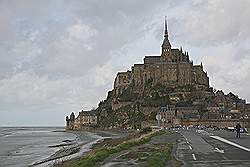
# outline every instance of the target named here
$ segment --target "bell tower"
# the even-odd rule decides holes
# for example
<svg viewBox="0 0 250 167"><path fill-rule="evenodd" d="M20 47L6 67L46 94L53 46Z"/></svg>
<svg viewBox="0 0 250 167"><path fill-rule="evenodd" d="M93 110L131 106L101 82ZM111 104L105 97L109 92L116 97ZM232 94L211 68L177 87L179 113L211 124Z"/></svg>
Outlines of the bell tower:
<svg viewBox="0 0 250 167"><path fill-rule="evenodd" d="M167 24L167 20L165 16L165 27L164 40L162 46L162 50L161 57L163 61L172 62L172 59L171 46L170 42L168 38L168 33Z"/></svg>

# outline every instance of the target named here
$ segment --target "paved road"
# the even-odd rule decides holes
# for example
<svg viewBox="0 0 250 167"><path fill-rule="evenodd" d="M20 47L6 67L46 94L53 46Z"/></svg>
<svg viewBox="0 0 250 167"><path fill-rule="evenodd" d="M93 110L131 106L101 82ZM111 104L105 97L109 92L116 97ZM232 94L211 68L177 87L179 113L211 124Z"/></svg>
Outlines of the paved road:
<svg viewBox="0 0 250 167"><path fill-rule="evenodd" d="M176 151L176 155L177 159L183 162L184 166L207 167L214 166L219 167L217 166L242 167L246 167L250 166L250 135L242 134L240 139L235 138L235 133L222 130L217 131L213 131L208 129L204 130L199 130L193 129L185 130L182 129L178 130L173 130L179 133L183 136L179 138Z"/></svg>

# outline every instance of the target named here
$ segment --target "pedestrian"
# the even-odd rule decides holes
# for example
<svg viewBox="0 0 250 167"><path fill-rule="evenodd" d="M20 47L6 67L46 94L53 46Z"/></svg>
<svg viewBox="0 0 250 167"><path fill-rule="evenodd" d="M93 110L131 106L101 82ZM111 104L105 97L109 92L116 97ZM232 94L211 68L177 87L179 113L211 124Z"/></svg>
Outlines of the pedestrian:
<svg viewBox="0 0 250 167"><path fill-rule="evenodd" d="M241 126L239 122L238 122L236 126L236 133L237 133L236 137L239 138L240 138L240 130Z"/></svg>

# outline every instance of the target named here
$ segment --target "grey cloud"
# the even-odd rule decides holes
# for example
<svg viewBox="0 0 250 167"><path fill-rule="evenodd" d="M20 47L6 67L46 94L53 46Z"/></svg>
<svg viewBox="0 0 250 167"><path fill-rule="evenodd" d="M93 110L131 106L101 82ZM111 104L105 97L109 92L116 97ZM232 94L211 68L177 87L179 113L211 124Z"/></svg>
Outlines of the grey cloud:
<svg viewBox="0 0 250 167"><path fill-rule="evenodd" d="M1 13L0 18L1 25L5 25L0 28L1 39L0 56L0 66L2 70L0 72L0 111L11 117L17 113L29 114L33 117L30 113L43 111L48 117L55 116L51 111L57 113L60 109L63 116L72 110L78 110L82 108L88 109L97 105L98 101L105 97L108 89L112 88L113 77L115 76L117 65L115 65L117 61L111 58L119 59L115 53L127 46L141 39L145 36L145 25L150 23L161 4L148 1L94 1L90 0L82 1L42 1L1 1L0 9ZM10 119L5 116L1 124L6 124ZM47 124L46 119L43 124ZM126 56L125 52L122 56ZM63 122L62 118L59 122ZM24 124L28 122L24 120Z"/></svg>
<svg viewBox="0 0 250 167"><path fill-rule="evenodd" d="M226 1L206 0L204 1L195 1L189 4L189 10L181 15L176 15L176 20L178 20L174 26L176 28L175 35L177 39L186 43L190 43L194 45L201 45L205 47L212 44L216 45L226 43L237 42L241 42L249 38L250 31L249 29L250 23L245 21L249 19L250 12L249 8L250 2L246 0L234 1L232 0Z"/></svg>
<svg viewBox="0 0 250 167"><path fill-rule="evenodd" d="M40 1L36 3L29 1L24 1L16 3L8 3L7 1L1 5L9 8L12 13L7 12L2 15L9 14L9 18L12 17L10 27L8 28L15 32L15 36L13 37L8 36L9 44L13 45L14 39L17 46L21 42L31 42L34 48L42 51L41 55L36 58L29 64L26 63L25 67L37 65L34 70L39 74L51 72L51 74L55 73L55 75L70 75L74 76L78 74L83 75L92 67L96 65L104 65L111 57L111 52L144 36L144 25L149 21L160 6L160 3L154 3L147 1L128 1L124 2L112 1L74 1L70 2L60 1L50 1L42 2ZM88 40L84 41L77 39L69 40L69 36L67 40L67 30L79 24L80 21L83 26L88 26L99 34L91 41ZM91 42L94 48L90 51L86 46L90 43ZM75 62L73 57L77 57L77 62ZM16 61L9 58L9 62ZM41 48L35 48L36 44ZM81 62L81 65L74 65L76 64ZM59 67L65 67L65 70ZM60 61L56 60L61 57ZM67 61L66 62L67 58L71 60ZM63 41L68 40L67 43ZM25 57L23 54L21 58ZM10 71L14 69L9 69Z"/></svg>
<svg viewBox="0 0 250 167"><path fill-rule="evenodd" d="M10 117L18 113L22 113L47 124L54 124L50 120L35 118L35 113L43 113L49 117L54 116L60 117L59 123L63 124L63 116L72 111L76 111L82 108L89 109L97 105L99 101L105 97L108 90L112 88L113 80L118 69L125 71L136 61L141 61L145 54L159 53L162 36L164 15L168 16L170 37L174 46L186 45L185 49L195 51L190 54L198 61L204 61L204 65L211 79L212 85L227 91L231 90L250 100L250 92L246 91L247 85L250 81L249 71L249 47L247 43L250 34L248 21L250 13L248 8L249 2L244 0L236 1L215 1L199 0L185 1L180 0L174 1L161 0L157 1L134 0L122 1L110 0L58 1L40 0L36 1L30 0L14 0L10 1L4 0L0 2L0 109L6 116L1 118L2 124L13 124ZM33 124L24 120L24 124ZM18 124L23 124L20 119Z"/></svg>

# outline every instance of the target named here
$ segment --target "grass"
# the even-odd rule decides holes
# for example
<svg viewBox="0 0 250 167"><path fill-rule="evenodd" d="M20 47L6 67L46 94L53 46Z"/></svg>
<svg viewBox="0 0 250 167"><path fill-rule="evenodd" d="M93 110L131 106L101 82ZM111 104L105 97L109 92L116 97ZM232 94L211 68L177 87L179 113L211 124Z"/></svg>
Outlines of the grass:
<svg viewBox="0 0 250 167"><path fill-rule="evenodd" d="M156 132L153 132L142 136L138 138L129 140L122 143L116 146L103 148L97 149L92 152L92 153L85 157L83 157L75 167L94 167L97 163L101 162L106 158L112 154L125 150L126 150L132 147L141 145L146 143L150 141L152 137L159 135L161 135L165 133L164 131L160 131ZM163 153L165 153L164 151Z"/></svg>
<svg viewBox="0 0 250 167"><path fill-rule="evenodd" d="M161 149L156 151L158 152L153 153L152 156L148 157L147 162L147 166L150 167L162 167L166 166L166 162L171 159L171 154L172 146L171 144L167 144L160 148Z"/></svg>

